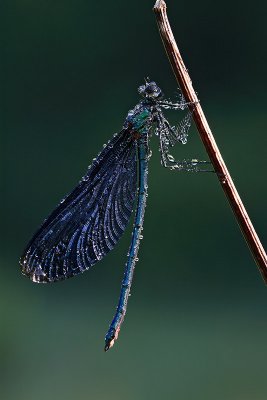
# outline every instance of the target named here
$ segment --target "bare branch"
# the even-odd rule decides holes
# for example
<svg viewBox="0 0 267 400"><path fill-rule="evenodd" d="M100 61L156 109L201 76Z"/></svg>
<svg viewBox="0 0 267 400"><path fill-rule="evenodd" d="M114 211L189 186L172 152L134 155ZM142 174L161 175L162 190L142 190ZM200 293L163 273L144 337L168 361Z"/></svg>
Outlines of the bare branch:
<svg viewBox="0 0 267 400"><path fill-rule="evenodd" d="M267 285L267 256L245 208L233 182L231 177L216 143L203 111L192 85L191 79L185 66L178 48L169 23L166 10L166 3L162 0L157 0L154 7L159 30L164 46L173 70L175 76L180 86L182 92L187 102L195 103L191 109L195 123L200 135L202 141L213 165L219 180L232 209L243 234L257 264L265 282Z"/></svg>

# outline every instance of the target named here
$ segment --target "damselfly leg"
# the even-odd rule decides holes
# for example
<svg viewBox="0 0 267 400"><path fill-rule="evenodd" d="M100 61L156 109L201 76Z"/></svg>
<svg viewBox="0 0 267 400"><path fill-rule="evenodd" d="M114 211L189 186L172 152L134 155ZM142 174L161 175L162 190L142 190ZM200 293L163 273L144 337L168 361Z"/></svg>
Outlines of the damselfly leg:
<svg viewBox="0 0 267 400"><path fill-rule="evenodd" d="M192 120L192 111L189 111L177 126L171 126L169 122L165 117L161 110L156 117L157 126L156 131L158 135L160 140L160 144L161 164L166 168L173 170L191 172L215 172L211 169L203 169L199 167L202 166L212 164L208 161L203 161L196 159L179 161L174 159L174 158L170 153L170 147L172 147L178 142L186 145L188 137L189 130L191 126ZM161 106L165 108L178 109L185 109L189 105L196 104L194 103L185 103L182 99L181 103L162 102Z"/></svg>

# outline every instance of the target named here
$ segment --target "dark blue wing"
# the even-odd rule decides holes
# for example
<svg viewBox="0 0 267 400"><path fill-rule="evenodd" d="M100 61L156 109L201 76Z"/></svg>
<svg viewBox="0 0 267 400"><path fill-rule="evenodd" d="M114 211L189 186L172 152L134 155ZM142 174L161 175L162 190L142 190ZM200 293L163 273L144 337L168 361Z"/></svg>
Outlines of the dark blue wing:
<svg viewBox="0 0 267 400"><path fill-rule="evenodd" d="M137 181L136 142L125 128L119 134L115 135L93 162L86 174L75 189L63 200L46 220L31 240L20 261L22 268L22 272L35 282L53 282L73 276L83 272L100 260L115 246L125 229L132 213L137 187Z"/></svg>

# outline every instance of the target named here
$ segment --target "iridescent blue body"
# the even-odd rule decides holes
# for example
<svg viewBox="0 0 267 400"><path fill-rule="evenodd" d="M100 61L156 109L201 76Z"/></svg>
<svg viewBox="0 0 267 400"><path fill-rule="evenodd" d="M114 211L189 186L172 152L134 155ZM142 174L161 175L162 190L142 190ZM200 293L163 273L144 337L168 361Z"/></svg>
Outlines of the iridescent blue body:
<svg viewBox="0 0 267 400"><path fill-rule="evenodd" d="M143 227L145 209L148 185L147 186L148 172L148 166L149 152L148 148L149 120L151 117L151 112L142 106L137 115L133 111L133 116L128 117L127 121L132 127L134 134L137 135L138 147L138 165L139 175L137 203L136 212L133 229L131 243L128 255L124 277L122 282L120 298L116 313L105 338L105 350L109 349L117 338L119 333L120 327L126 313L128 299L130 292L134 269L137 258L139 247L139 243L142 236L141 234Z"/></svg>
<svg viewBox="0 0 267 400"><path fill-rule="evenodd" d="M178 103L172 103L162 99L162 92L155 82L147 82L138 89L143 98L128 114L121 132L114 136L93 161L87 172L78 185L57 207L42 225L29 243L20 261L22 268L22 273L36 283L48 283L66 279L83 272L100 260L114 247L125 230L135 205L136 210L131 242L117 310L105 339L105 350L109 349L117 337L126 312L127 303L130 292L143 226L147 192L148 163L150 155L149 146L149 139L155 126L155 133L159 136L161 160L163 166L171 169L201 172L197 165L207 162L194 160L188 161L175 161L169 152L169 148L177 142L186 143L190 124L191 113L187 114L178 127L171 127L162 112L162 108L183 109L188 106L183 99Z"/></svg>

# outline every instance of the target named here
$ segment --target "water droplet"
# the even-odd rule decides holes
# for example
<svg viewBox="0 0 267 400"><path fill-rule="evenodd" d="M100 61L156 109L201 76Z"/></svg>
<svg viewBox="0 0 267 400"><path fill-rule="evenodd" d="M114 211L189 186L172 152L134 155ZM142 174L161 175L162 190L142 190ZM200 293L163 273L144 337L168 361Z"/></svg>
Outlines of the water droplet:
<svg viewBox="0 0 267 400"><path fill-rule="evenodd" d="M174 157L170 154L168 154L167 157L170 162L174 162L175 161Z"/></svg>

